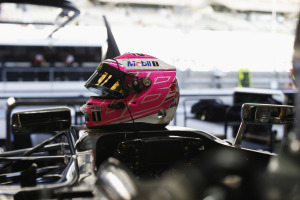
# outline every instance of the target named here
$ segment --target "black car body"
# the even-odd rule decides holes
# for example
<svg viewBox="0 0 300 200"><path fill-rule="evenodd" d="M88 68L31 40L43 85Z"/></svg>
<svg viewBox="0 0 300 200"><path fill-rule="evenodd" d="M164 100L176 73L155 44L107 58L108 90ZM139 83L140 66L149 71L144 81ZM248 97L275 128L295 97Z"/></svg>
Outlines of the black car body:
<svg viewBox="0 0 300 200"><path fill-rule="evenodd" d="M266 171L271 159L278 156L272 153L241 148L205 132L184 127L168 126L163 129L146 130L94 129L88 129L84 127L70 126L70 109L65 107L35 110L14 113L12 126L16 136L35 133L39 134L50 133L54 135L35 147L5 152L1 154L0 189L2 197L18 199L30 199L34 197L38 199L58 199L78 197L96 199L146 199L162 188L166 188L171 195L178 190L169 188L169 183L181 185L182 193L190 193L183 198L192 199L196 196L202 198L206 187L221 183L230 188L232 183L227 183L225 180L228 175L239 177L253 188L244 189L243 184L231 191L244 191L237 197L244 197L256 189L257 183L250 178ZM196 172L187 180L191 186L183 185L178 180L180 174L189 177L191 171ZM207 182L201 193L197 194L198 186L201 181ZM251 193L250 197L257 198L257 193ZM224 196L231 199L233 192ZM194 175L202 178L193 180ZM121 191L119 184L125 186ZM170 199L178 199L177 195Z"/></svg>

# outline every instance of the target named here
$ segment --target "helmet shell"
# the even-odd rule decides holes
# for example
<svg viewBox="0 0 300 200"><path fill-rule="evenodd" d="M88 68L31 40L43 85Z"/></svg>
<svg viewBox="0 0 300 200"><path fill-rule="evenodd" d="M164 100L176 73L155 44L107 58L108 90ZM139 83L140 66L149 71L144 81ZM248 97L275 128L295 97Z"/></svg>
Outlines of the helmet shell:
<svg viewBox="0 0 300 200"><path fill-rule="evenodd" d="M147 124L154 125L165 126L172 120L175 114L179 100L179 91L178 82L176 76L176 68L165 63L155 57L143 54L135 54L127 53L125 54L110 60L103 61L99 66L104 63L110 67L117 69L124 74L121 78L121 83L127 91L122 97L106 96L93 96L81 107L81 111L85 114L87 128L95 128L110 125L134 123L146 125ZM136 84L138 85L137 87L133 86ZM103 85L101 83L97 85Z"/></svg>

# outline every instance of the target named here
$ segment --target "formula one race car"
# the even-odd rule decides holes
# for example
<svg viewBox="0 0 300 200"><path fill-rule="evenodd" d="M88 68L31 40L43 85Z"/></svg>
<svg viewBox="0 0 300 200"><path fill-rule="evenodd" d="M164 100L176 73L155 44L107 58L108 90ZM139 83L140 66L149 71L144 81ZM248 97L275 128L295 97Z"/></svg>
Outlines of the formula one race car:
<svg viewBox="0 0 300 200"><path fill-rule="evenodd" d="M290 106L255 104L244 104L242 110L242 123L234 145L202 131L185 128L169 126L164 128L137 130L90 129L82 127L71 127L71 113L69 107L61 107L15 112L12 117L12 128L15 135L37 133L53 133L52 137L31 148L9 151L1 153L0 183L1 199L70 199L74 198L93 199L202 199L216 195L223 199L271 199L274 188L283 199L300 195L297 187L299 175L295 176L283 185L278 186L276 181L285 181L297 170L292 168L283 177L282 170L286 170L286 165L282 166L279 158L289 159L270 153L240 148L244 127L248 124L285 124L294 123L294 107Z"/></svg>

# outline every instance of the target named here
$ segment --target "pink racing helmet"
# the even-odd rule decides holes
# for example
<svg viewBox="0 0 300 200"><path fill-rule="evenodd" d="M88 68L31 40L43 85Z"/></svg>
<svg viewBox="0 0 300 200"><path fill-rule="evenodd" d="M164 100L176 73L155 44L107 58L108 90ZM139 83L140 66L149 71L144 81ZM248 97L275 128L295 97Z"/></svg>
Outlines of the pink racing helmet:
<svg viewBox="0 0 300 200"><path fill-rule="evenodd" d="M86 82L85 87L99 96L92 96L81 109L85 116L86 126L89 128L100 128L111 125L127 125L133 123L139 125L139 128L153 127L163 127L169 124L175 114L179 100L179 91L178 82L176 76L176 68L167 64L156 58L145 54L135 54L127 53L112 59L106 60L100 63L96 70Z"/></svg>

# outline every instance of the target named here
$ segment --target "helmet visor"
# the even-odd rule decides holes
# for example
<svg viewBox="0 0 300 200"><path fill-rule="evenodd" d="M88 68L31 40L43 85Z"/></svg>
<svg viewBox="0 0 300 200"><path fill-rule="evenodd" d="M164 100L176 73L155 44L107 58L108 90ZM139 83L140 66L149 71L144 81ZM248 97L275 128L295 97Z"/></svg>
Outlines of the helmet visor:
<svg viewBox="0 0 300 200"><path fill-rule="evenodd" d="M85 85L86 88L102 97L111 98L123 98L128 95L128 93L126 87L126 82L133 79L133 76L125 73L107 64L103 63L101 63L97 68L97 69L87 81Z"/></svg>

